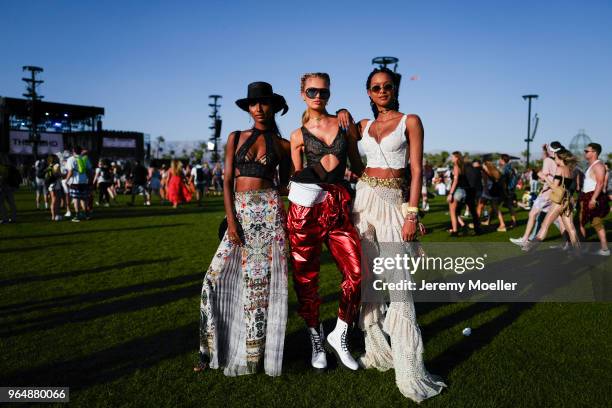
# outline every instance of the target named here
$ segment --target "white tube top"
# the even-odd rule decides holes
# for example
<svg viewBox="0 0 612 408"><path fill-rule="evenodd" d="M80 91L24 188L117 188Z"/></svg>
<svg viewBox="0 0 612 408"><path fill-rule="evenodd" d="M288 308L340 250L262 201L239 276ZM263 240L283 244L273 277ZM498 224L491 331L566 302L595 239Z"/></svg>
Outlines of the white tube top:
<svg viewBox="0 0 612 408"><path fill-rule="evenodd" d="M406 151L408 144L405 135L407 115L403 115L398 125L390 134L383 137L379 146L374 137L370 136L369 131L373 121L369 120L363 131L359 145L366 156L367 163L367 167L376 168L384 168L401 169L406 167Z"/></svg>

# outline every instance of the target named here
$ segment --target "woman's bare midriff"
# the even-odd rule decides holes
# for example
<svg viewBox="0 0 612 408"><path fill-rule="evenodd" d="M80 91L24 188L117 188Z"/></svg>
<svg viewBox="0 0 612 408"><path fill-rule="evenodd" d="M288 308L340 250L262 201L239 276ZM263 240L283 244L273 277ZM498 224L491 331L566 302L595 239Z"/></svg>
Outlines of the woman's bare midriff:
<svg viewBox="0 0 612 408"><path fill-rule="evenodd" d="M273 184L271 181L259 178L253 177L239 177L235 179L235 192L243 192L248 191L265 189L272 188Z"/></svg>
<svg viewBox="0 0 612 408"><path fill-rule="evenodd" d="M364 173L371 177L384 178L403 178L405 175L405 169L378 168L374 168L366 167Z"/></svg>

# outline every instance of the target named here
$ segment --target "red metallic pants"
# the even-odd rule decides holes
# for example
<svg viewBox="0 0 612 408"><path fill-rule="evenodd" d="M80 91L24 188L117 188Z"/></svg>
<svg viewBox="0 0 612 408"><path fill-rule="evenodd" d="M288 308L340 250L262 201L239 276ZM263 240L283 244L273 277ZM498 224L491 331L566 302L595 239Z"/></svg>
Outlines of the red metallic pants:
<svg viewBox="0 0 612 408"><path fill-rule="evenodd" d="M294 284L299 303L298 314L303 317L308 327L318 327L320 299L318 293L318 280L320 269L320 256L323 242L325 242L343 276L338 315L340 319L350 324L356 316L360 301L361 265L361 247L358 234L350 219L349 204L350 196L344 187L328 184L323 186L328 193L324 201L312 207L305 207L291 203L289 207L288 220L288 228L293 270Z"/></svg>

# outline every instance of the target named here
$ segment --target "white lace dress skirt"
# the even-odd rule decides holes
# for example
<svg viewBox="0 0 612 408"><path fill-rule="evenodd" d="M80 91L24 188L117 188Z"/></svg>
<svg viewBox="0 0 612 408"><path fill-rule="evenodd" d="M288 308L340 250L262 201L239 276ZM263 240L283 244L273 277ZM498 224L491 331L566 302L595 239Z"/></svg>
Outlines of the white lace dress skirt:
<svg viewBox="0 0 612 408"><path fill-rule="evenodd" d="M276 190L266 189L235 193L235 207L238 220L244 232L244 246L236 246L229 241L226 233L216 252L204 278L200 306L200 359L214 369L224 368L224 375L235 376L255 373L263 366L265 373L271 376L281 376L287 312L287 254L285 224L286 217L281 199Z"/></svg>
<svg viewBox="0 0 612 408"><path fill-rule="evenodd" d="M359 359L360 364L366 368L374 368L383 371L394 367L397 387L404 396L418 402L439 394L446 385L440 378L428 373L424 365L422 336L417 322L412 294L409 290L389 292L390 303L362 303L360 318L360 325L365 334L366 353ZM417 247L403 243L401 233L404 219L401 212L402 192L398 189L379 186L373 187L360 180L356 187L356 196L353 209L353 221L360 235L362 246L362 271L363 275L372 273L373 261L375 257L395 257L401 250L411 255ZM402 279L410 279L410 274L402 270L384 271L383 279L396 282ZM387 338L387 334L390 338L390 344Z"/></svg>

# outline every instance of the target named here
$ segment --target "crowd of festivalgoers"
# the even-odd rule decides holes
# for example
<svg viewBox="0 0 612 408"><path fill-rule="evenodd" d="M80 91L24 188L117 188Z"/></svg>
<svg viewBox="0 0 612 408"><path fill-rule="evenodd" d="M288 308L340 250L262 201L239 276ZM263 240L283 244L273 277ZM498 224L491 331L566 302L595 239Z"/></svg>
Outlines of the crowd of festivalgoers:
<svg viewBox="0 0 612 408"><path fill-rule="evenodd" d="M22 166L18 168L12 165L7 155L0 153L0 207L3 223L15 222L17 214L13 193L21 186L32 186L35 191L36 208L48 210L52 221L59 221L65 218L78 222L89 219L95 206L107 207L119 204L117 198L120 194L130 196L127 205L135 205L137 196L142 196L144 206L150 206L154 198L161 204L171 204L175 209L182 203L190 202L194 196L199 206L206 195L221 195L223 187L223 170L219 162L212 167L206 162L183 165L181 160L172 160L169 164L153 165L146 167L138 160L132 161L112 161L108 159L100 159L94 167L85 149L76 146L71 153L52 155L36 160L32 167Z"/></svg>
<svg viewBox="0 0 612 408"><path fill-rule="evenodd" d="M599 157L603 148L597 143L591 143L583 150L587 168L583 171L578 165L579 158L575 156L558 141L542 147L542 169L527 168L523 172L512 166L510 155L504 154L495 162L490 155L485 155L480 159L469 159L457 151L452 153L450 166L434 168L425 161L423 173L422 210L429 211L427 186L431 186L437 195L447 197L451 227L447 230L451 236L458 236L461 229L473 228L476 235L482 233L483 227L498 221L497 232L504 232L517 226L516 210L520 208L529 211L527 227L522 237L509 239L529 252L545 238L551 225L556 225L566 241L562 249L579 249L581 240L586 236L585 226L590 223L595 230L601 244L598 254L606 256L610 254L607 244L605 228L603 220L610 210L609 203L612 199L612 171ZM504 219L503 206L507 209L510 216L510 225ZM470 224L463 220L468 217L473 220ZM517 197L517 190L523 191L521 197ZM574 217L577 221L578 229L574 226Z"/></svg>
<svg viewBox="0 0 612 408"><path fill-rule="evenodd" d="M516 212L518 208L530 211L526 230L522 237L512 238L512 242L528 250L545 237L550 225L554 223L567 238L566 248L586 235L585 226L590 221L602 244L602 253L607 250L602 219L608 200L612 200L612 172L598 157L602 147L594 142L585 149L585 158L602 176L601 184L592 185L591 167L584 172L576 165L578 160L557 141L543 147L541 169L530 168L520 171L513 164L509 155L502 153L496 161L488 154L479 159L472 159L455 150L450 157L450 164L435 168L425 160L423 169L422 210L429 211L429 198L432 190L435 195L446 197L450 222L449 235L456 236L470 228L477 234L483 233L483 226L493 225L498 220L496 231L504 232L517 226ZM205 196L223 194L223 171L220 162L211 167L207 162L183 165L182 161L172 160L169 166L165 164L145 166L139 161L113 161L101 158L94 167L83 149L75 147L70 155L53 155L37 160L31 168L17 168L11 165L6 155L0 155L0 207L3 223L14 222L17 216L13 193L21 185L34 185L36 207L49 209L51 221L59 221L67 217L76 223L90 218L94 207L116 205L118 194L130 196L127 205L135 205L137 196L142 196L144 205L149 206L155 198L160 204L170 204L175 208L194 199L200 207ZM551 206L550 197L555 180L561 180L567 193L566 203L556 204L554 215L547 218ZM598 190L595 200L597 207L592 208L579 197ZM577 214L579 229L575 231L572 214ZM510 224L504 218L503 207L510 214ZM568 172L567 177L559 178L559 174ZM522 191L521 197L517 197L517 190Z"/></svg>

